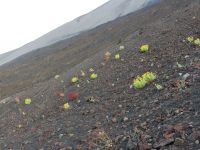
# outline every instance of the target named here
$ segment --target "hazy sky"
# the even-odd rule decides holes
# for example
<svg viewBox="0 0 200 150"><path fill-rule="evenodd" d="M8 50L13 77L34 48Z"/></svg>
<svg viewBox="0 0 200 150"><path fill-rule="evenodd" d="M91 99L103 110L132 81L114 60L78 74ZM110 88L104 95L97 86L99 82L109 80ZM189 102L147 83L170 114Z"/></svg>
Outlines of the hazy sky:
<svg viewBox="0 0 200 150"><path fill-rule="evenodd" d="M109 0L0 0L0 54L20 47L25 44L35 39L65 23L96 8Z"/></svg>

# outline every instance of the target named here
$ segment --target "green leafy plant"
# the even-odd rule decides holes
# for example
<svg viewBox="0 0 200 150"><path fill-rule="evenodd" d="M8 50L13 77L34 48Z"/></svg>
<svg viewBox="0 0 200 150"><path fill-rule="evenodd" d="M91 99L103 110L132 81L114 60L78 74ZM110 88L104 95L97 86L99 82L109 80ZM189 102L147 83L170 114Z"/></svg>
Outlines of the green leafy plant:
<svg viewBox="0 0 200 150"><path fill-rule="evenodd" d="M133 85L136 89L140 89L144 87L145 87L146 83L147 83L143 78L138 76L137 78L133 80Z"/></svg>
<svg viewBox="0 0 200 150"><path fill-rule="evenodd" d="M63 108L65 109L69 109L70 107L69 103L64 103Z"/></svg>
<svg viewBox="0 0 200 150"><path fill-rule="evenodd" d="M31 103L32 102L30 98L26 98L24 101L24 102L26 105L30 105Z"/></svg>
<svg viewBox="0 0 200 150"><path fill-rule="evenodd" d="M162 90L163 88L163 86L159 84L155 84L155 86L157 89L158 90Z"/></svg>
<svg viewBox="0 0 200 150"><path fill-rule="evenodd" d="M156 75L152 72L147 72L143 74L142 77L147 83L152 81L156 79Z"/></svg>
<svg viewBox="0 0 200 150"><path fill-rule="evenodd" d="M198 37L194 42L195 45L199 45L200 47L200 39Z"/></svg>
<svg viewBox="0 0 200 150"><path fill-rule="evenodd" d="M145 87L145 85L151 82L156 79L156 75L152 72L147 72L145 73L141 76L137 76L137 78L133 80L133 85L136 89L140 89Z"/></svg>
<svg viewBox="0 0 200 150"><path fill-rule="evenodd" d="M75 76L71 78L71 82L74 83L78 82L78 77Z"/></svg>
<svg viewBox="0 0 200 150"><path fill-rule="evenodd" d="M147 44L145 44L140 47L140 52L144 53L149 51L149 45Z"/></svg>
<svg viewBox="0 0 200 150"><path fill-rule="evenodd" d="M120 54L119 53L115 55L115 59L120 59Z"/></svg>
<svg viewBox="0 0 200 150"><path fill-rule="evenodd" d="M194 37L192 36L188 36L187 39L187 41L192 42L194 41Z"/></svg>
<svg viewBox="0 0 200 150"><path fill-rule="evenodd" d="M95 73L92 73L90 76L91 79L95 79L99 76Z"/></svg>

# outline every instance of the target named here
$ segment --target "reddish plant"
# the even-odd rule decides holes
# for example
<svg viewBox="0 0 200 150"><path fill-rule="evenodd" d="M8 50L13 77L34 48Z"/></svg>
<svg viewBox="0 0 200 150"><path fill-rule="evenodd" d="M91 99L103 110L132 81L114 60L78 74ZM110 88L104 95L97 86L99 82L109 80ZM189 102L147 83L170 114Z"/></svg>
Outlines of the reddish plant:
<svg viewBox="0 0 200 150"><path fill-rule="evenodd" d="M78 98L79 94L77 92L73 91L69 92L68 92L67 96L69 100L76 100Z"/></svg>

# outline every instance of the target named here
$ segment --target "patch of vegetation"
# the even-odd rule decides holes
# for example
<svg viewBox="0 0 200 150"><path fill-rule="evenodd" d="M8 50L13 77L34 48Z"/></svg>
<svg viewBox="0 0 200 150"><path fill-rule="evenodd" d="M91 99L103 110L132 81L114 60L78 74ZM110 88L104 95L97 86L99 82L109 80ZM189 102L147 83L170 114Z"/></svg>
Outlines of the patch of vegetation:
<svg viewBox="0 0 200 150"><path fill-rule="evenodd" d="M149 45L147 44L145 44L140 47L140 52L144 53L149 51Z"/></svg>
<svg viewBox="0 0 200 150"><path fill-rule="evenodd" d="M155 73L151 72L147 72L145 73L141 76L137 76L137 78L133 80L133 85L136 89L140 89L145 87L145 85L151 82L156 79L156 77Z"/></svg>
<svg viewBox="0 0 200 150"><path fill-rule="evenodd" d="M97 129L93 131L89 134L89 136L87 140L88 146L90 150L98 149L103 150L108 150L112 149L113 145L113 143L111 139L104 130L98 129Z"/></svg>

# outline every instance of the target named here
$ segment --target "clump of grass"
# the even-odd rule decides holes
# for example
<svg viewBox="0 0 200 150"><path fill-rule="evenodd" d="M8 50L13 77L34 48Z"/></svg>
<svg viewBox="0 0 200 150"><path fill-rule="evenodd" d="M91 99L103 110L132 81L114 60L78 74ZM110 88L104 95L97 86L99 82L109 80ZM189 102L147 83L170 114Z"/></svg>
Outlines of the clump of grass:
<svg viewBox="0 0 200 150"><path fill-rule="evenodd" d="M152 72L148 72L144 73L142 76L136 76L138 77L133 80L133 85L136 89L140 89L145 87L145 85L155 80L156 78L156 74Z"/></svg>
<svg viewBox="0 0 200 150"><path fill-rule="evenodd" d="M113 142L112 141L105 131L100 129L96 129L90 133L87 141L89 148L89 150L97 149L104 150L108 150L112 149L113 145Z"/></svg>

